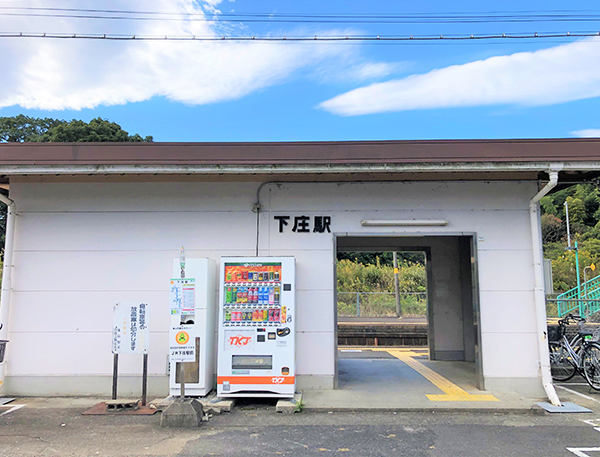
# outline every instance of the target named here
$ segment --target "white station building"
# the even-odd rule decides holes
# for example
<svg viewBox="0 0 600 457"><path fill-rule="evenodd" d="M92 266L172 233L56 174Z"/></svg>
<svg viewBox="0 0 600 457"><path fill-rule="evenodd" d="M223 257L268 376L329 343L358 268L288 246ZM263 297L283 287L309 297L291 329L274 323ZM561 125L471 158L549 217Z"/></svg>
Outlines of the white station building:
<svg viewBox="0 0 600 457"><path fill-rule="evenodd" d="M0 379L4 395L110 395L112 379L111 335L113 304L126 300L142 300L150 307L149 395L168 395L169 280L182 245L188 258L206 258L266 256L295 257L296 267L296 389L337 389L336 252L341 251L423 250L427 255L429 344L430 359L474 362L477 388L490 391L515 391L528 396L553 395L549 375L539 209L538 199L554 188L595 178L600 174L600 139L558 140L410 141L291 143L37 143L0 145L0 174L9 208L0 318L0 339L8 339L5 361L0 366ZM132 354L120 358L119 393L140 391L141 358Z"/></svg>

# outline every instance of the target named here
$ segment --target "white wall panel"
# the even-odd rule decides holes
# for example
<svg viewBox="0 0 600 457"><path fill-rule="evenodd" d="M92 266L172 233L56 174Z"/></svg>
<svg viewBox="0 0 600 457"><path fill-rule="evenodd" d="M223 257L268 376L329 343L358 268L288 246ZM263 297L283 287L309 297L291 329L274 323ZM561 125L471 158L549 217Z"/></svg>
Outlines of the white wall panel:
<svg viewBox="0 0 600 457"><path fill-rule="evenodd" d="M185 245L188 257L208 257L219 261L221 256L253 256L256 248L256 214L251 211L259 183L19 183L11 184L11 195L18 204L13 277L13 295L8 356L10 374L111 374L110 329L114 301L139 298L152 304L150 372L165 373L168 321L162 318L166 312L167 282L172 274L172 259L177 257L181 245ZM479 285L481 291L482 347L485 377L537 377L539 368L533 309L533 276L528 207L529 199L538 191L535 183L495 182L415 182L405 183L307 184L268 185L261 191L260 255L295 255L297 262L297 366L299 375L334 375L335 369L333 234L312 232L313 216L331 216L333 233L410 235L474 232L484 240L478 241ZM361 227L362 219L448 219L448 227L423 228ZM293 216L310 215L311 233L292 233ZM122 373L138 373L142 360L123 358ZM279 233L274 215L292 215L284 233Z"/></svg>
<svg viewBox="0 0 600 457"><path fill-rule="evenodd" d="M179 256L179 249L175 251L129 251L68 251L50 252L36 251L30 252L22 251L14 253L15 269L13 279L13 289L19 291L164 291L167 283L172 275L172 260ZM187 258L212 258L218 261L220 257L228 254L253 255L254 251L186 251Z"/></svg>
<svg viewBox="0 0 600 457"><path fill-rule="evenodd" d="M481 328L483 332L506 333L526 333L536 328L536 323L535 308L533 300L533 291L481 291L480 296L481 305L480 310Z"/></svg>
<svg viewBox="0 0 600 457"><path fill-rule="evenodd" d="M221 211L225 207L230 211L250 211L256 199L256 190L260 183L196 183L192 182L176 183L114 183L11 183L11 197L19 202L17 210L27 212L41 212L56 211L60 212L83 211L123 211L127 212L164 210L173 211Z"/></svg>
<svg viewBox="0 0 600 457"><path fill-rule="evenodd" d="M250 211L244 212L155 212L115 213L19 213L18 235L15 250L68 250L72 251L93 250L168 250L178 253L180 246L184 245L188 251L221 249L230 250L254 250L256 245L256 215Z"/></svg>
<svg viewBox="0 0 600 457"><path fill-rule="evenodd" d="M308 332L297 332L296 337L296 366L298 375L334 375L335 361L335 357L334 344L335 336L333 332L322 333Z"/></svg>
<svg viewBox="0 0 600 457"><path fill-rule="evenodd" d="M335 322L334 303L334 291L296 291L296 327L297 331L310 332L331 332Z"/></svg>
<svg viewBox="0 0 600 457"><path fill-rule="evenodd" d="M479 251L478 255L479 265L479 287L481 291L532 291L534 286L534 278L532 250L516 250L514 251Z"/></svg>
<svg viewBox="0 0 600 457"><path fill-rule="evenodd" d="M315 211L332 211L350 208L357 210L370 210L375 206L381 210L395 209L436 210L442 209L451 210L509 209L518 210L528 206L529 201L537 192L537 184L529 182L415 182L391 183L344 183L292 184L270 185L268 189L263 189L261 196L270 193L270 206L272 210Z"/></svg>
<svg viewBox="0 0 600 457"><path fill-rule="evenodd" d="M10 342L7 346L8 376L44 374L65 375L112 375L113 357L111 350L111 333L58 333L44 332L46 333L9 333ZM151 333L149 351L149 373L156 374L166 374L166 356L168 344L168 333ZM142 365L142 354L119 356L119 374L141 373Z"/></svg>
<svg viewBox="0 0 600 457"><path fill-rule="evenodd" d="M67 292L63 291L21 292L13 292L11 297L10 330L15 333L31 333L42 332L50 330L54 332L104 332L111 331L113 320L113 307L116 302L130 300L144 302L149 305L151 331L168 332L170 327L169 310L169 297L168 290L158 292L138 291L137 292L127 291L90 292L80 291Z"/></svg>
<svg viewBox="0 0 600 457"><path fill-rule="evenodd" d="M537 343L537 333L482 333L483 375L491 377L540 377L538 344Z"/></svg>

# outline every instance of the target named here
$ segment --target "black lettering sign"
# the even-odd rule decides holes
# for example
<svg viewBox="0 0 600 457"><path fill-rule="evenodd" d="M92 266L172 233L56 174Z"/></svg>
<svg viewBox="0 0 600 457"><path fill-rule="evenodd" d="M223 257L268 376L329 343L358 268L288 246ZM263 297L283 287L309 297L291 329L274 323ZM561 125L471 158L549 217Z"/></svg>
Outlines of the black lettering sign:
<svg viewBox="0 0 600 457"><path fill-rule="evenodd" d="M279 221L279 232L282 233L283 231L283 227L288 225L288 222L287 222L290 218L290 216L274 216L274 219Z"/></svg>
<svg viewBox="0 0 600 457"><path fill-rule="evenodd" d="M295 216L294 219L294 225L292 229L293 232L310 232L309 225L310 218L307 216Z"/></svg>

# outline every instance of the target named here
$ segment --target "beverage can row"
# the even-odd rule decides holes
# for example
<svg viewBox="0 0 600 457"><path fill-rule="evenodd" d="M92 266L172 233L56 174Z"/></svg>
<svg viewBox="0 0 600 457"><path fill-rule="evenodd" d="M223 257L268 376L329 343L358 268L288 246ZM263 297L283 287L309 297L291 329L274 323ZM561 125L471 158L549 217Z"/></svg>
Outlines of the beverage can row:
<svg viewBox="0 0 600 457"><path fill-rule="evenodd" d="M278 304L280 301L280 287L278 286L241 287L233 286L227 286L225 290L225 304L256 304L261 305Z"/></svg>
<svg viewBox="0 0 600 457"><path fill-rule="evenodd" d="M245 311L237 310L225 310L224 319L225 323L234 322L285 322L284 311L283 315L281 310L277 308L272 308L270 309L257 309Z"/></svg>
<svg viewBox="0 0 600 457"><path fill-rule="evenodd" d="M239 282L244 281L252 282L271 281L280 281L280 271L267 271L263 272L245 271L236 271L232 272L230 271L226 273L226 281L228 282L235 281Z"/></svg>

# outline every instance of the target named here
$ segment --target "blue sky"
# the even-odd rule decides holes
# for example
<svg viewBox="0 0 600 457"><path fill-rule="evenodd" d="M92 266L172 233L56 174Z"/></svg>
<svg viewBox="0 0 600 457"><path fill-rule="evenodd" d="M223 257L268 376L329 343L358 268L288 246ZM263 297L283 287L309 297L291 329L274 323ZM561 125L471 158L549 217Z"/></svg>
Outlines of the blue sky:
<svg viewBox="0 0 600 457"><path fill-rule="evenodd" d="M127 132L153 136L156 141L276 141L387 140L458 138L526 138L600 136L600 38L568 39L497 40L392 44L264 43L147 42L0 38L0 48L5 64L0 75L0 117L23 113L31 116L89 120L98 116L119 123ZM600 6L595 2L528 1L522 2L360 0L277 0L195 1L191 0L17 0L0 2L0 32L96 33L162 36L230 36L431 35L587 31L600 30L600 21L541 22L530 16L544 14L585 14L600 17ZM6 13L81 15L86 13L8 9L15 6L100 9L195 14L194 18L217 16L224 19L228 13L401 15L457 13L498 16L499 10L519 19L527 15L531 22L419 23L376 24L208 22L194 21L140 21L37 16L10 16Z"/></svg>

